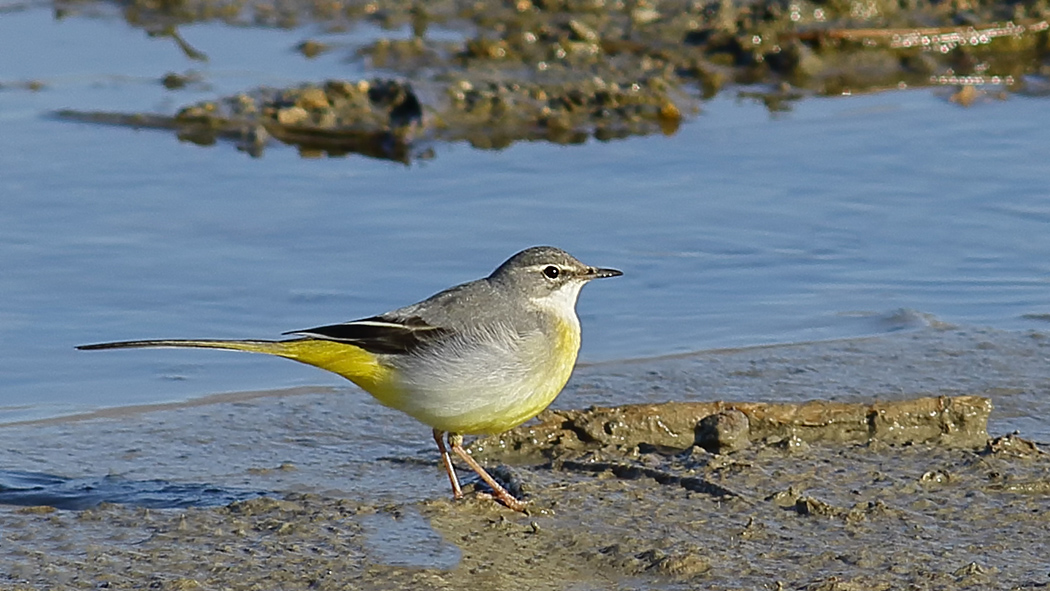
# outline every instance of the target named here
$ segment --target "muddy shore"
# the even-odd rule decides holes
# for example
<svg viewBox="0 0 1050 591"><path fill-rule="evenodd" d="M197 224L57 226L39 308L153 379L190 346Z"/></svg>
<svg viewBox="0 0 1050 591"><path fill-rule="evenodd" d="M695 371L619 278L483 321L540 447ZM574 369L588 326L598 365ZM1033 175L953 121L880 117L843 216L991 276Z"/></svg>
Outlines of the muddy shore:
<svg viewBox="0 0 1050 591"><path fill-rule="evenodd" d="M295 145L304 157L363 155L404 162L434 157L434 145L461 141L481 149L501 149L520 141L546 141L563 144L674 132L701 109L703 101L725 91L762 103L776 113L809 96L839 96L925 87L943 89L944 97L964 107L1017 94L1044 96L1050 89L1050 10L1045 0L1010 3L986 1L904 3L880 1L822 2L767 0L746 2L676 0L488 1L405 2L394 0L367 2L288 0L282 2L190 0L160 3L138 0L123 4L124 20L158 38L170 38L192 62L207 62L208 47L193 47L179 35L179 25L218 21L237 26L302 28L319 32L318 39L307 37L295 48L305 61L333 51L377 74L359 79L308 80L294 86L249 88L232 95L181 106L175 113L82 111L74 108L57 113L60 118L101 124L170 130L182 140L208 146L224 139L254 157L276 142ZM207 77L194 67L182 72L158 72L156 81L174 93L188 86L207 86ZM338 34L357 26L376 27L383 32L377 39L339 41ZM63 14L67 17L89 9L72 3Z"/></svg>
<svg viewBox="0 0 1050 591"><path fill-rule="evenodd" d="M474 450L531 503L528 515L515 513L469 491L468 500L451 501L425 430L348 390L233 396L201 404L112 412L100 417L0 427L6 468L76 476L106 474L132 488L157 478L217 491L250 492L240 499L179 508L148 508L148 502L103 503L79 512L37 505L0 508L0 586L10 589L101 588L216 589L471 588L590 589L595 588L990 589L1045 588L1050 582L1046 537L1050 516L1050 457L1022 434L1003 433L1012 425L1033 424L1037 440L1048 431L1044 417L1027 424L1022 413L1045 417L1050 348L1044 335L972 329L931 328L867 339L736 350L581 368L555 411L499 440L481 440ZM716 449L693 414L706 405L720 413L741 413L750 421L745 444ZM717 403L718 392L754 392L746 403ZM711 391L696 390L707 375ZM569 428L552 437L551 424Z"/></svg>

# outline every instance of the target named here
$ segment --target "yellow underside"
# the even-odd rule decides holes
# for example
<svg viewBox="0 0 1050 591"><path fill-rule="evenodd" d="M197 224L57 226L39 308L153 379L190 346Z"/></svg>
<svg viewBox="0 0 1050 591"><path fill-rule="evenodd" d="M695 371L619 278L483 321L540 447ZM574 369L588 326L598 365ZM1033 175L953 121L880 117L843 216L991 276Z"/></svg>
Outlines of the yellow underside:
<svg viewBox="0 0 1050 591"><path fill-rule="evenodd" d="M304 339L270 343L239 343L232 347L238 350L271 354L294 360L335 373L351 381L371 394L385 405L397 408L397 401L401 393L398 388L391 368L380 363L377 356L365 350L353 345L318 339Z"/></svg>

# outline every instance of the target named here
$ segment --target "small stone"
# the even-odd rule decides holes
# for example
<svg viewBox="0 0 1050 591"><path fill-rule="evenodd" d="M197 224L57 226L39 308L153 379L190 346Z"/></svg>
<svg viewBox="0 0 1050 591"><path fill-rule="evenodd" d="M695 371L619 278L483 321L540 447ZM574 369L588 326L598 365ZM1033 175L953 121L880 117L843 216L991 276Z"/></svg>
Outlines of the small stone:
<svg viewBox="0 0 1050 591"><path fill-rule="evenodd" d="M696 443L705 449L713 453L723 453L735 451L745 448L750 444L750 422L746 414L738 410L731 409L705 417L698 422L696 429Z"/></svg>
<svg viewBox="0 0 1050 591"><path fill-rule="evenodd" d="M1045 453L1032 441L1020 437L1015 433L1009 435L993 438L988 441L986 449L986 453L1008 455L1021 457L1039 455Z"/></svg>
<svg viewBox="0 0 1050 591"><path fill-rule="evenodd" d="M303 90L296 101L296 105L308 111L326 108L330 106L326 93L322 88L311 87Z"/></svg>
<svg viewBox="0 0 1050 591"><path fill-rule="evenodd" d="M333 96L350 97L357 93L357 88L353 83L342 80L330 80L326 82L325 87L327 94Z"/></svg>
<svg viewBox="0 0 1050 591"><path fill-rule="evenodd" d="M167 73L161 80L162 85L169 90L174 90L184 88L190 82L191 78L188 76L181 75L176 73Z"/></svg>
<svg viewBox="0 0 1050 591"><path fill-rule="evenodd" d="M570 20L568 25L570 29L579 40L592 44L600 41L600 36L594 29L575 19Z"/></svg>
<svg viewBox="0 0 1050 591"><path fill-rule="evenodd" d="M659 11L651 7L639 7L630 12L631 19L633 23L641 25L652 23L660 19L661 15Z"/></svg>
<svg viewBox="0 0 1050 591"><path fill-rule="evenodd" d="M707 572L711 567L710 563L704 558L698 554L691 552L679 555L668 556L656 566L663 573L677 577L686 578Z"/></svg>
<svg viewBox="0 0 1050 591"><path fill-rule="evenodd" d="M328 44L312 40L306 40L298 45L296 48L301 54L308 58L313 58L330 50L331 46Z"/></svg>
<svg viewBox="0 0 1050 591"><path fill-rule="evenodd" d="M276 117L278 122L283 125L296 125L305 122L309 116L306 110L297 105L281 109L277 113Z"/></svg>
<svg viewBox="0 0 1050 591"><path fill-rule="evenodd" d="M815 515L834 516L839 513L838 509L830 504L813 497L806 496L798 498L794 506L795 511L801 515Z"/></svg>

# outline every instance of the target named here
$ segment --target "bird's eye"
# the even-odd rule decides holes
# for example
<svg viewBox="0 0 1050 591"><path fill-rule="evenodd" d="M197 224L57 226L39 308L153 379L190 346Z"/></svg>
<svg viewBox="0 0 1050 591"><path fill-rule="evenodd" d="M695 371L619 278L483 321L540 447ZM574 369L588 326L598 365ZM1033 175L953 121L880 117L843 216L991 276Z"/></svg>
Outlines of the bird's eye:
<svg viewBox="0 0 1050 591"><path fill-rule="evenodd" d="M548 266L543 269L543 273L547 278L551 279L555 279L559 277L560 271L557 267L552 265L553 266Z"/></svg>

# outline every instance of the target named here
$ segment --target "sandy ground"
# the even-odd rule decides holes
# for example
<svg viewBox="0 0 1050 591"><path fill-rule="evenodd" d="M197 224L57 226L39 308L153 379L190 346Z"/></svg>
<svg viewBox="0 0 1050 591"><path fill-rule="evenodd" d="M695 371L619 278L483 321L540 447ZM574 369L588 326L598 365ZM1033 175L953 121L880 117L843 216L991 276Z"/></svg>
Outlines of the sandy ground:
<svg viewBox="0 0 1050 591"><path fill-rule="evenodd" d="M867 339L736 350L582 368L547 420L502 438L480 442L475 451L531 503L528 514L513 513L470 490L465 501L452 502L425 429L350 390L231 395L188 405L111 412L108 416L0 427L3 470L77 478L60 490L68 500L120 484L124 502L75 511L36 505L0 508L0 587L11 589L113 588L206 589L387 589L391 588L670 589L1021 589L1050 587L1050 457L1023 437L1045 440L1050 348L1042 335L940 327ZM874 424L866 418L905 408L891 423L909 419L938 427L924 435L896 440L876 428L867 436L815 441L813 413L773 420L787 431L762 432L759 410L816 407L860 412L833 428L843 434L843 424ZM717 399L750 400L735 407L752 421L746 443L713 452L686 440L700 433L674 423L680 409ZM648 407L671 429L687 434L682 445L668 445L641 412L602 409L608 405L673 401L679 406ZM580 421L557 437L540 436L548 424L566 426L565 416ZM991 439L982 434L989 406ZM159 484L182 485L158 496ZM599 437L584 437L588 420ZM589 413L564 409L602 405ZM1020 426L1022 437L1003 435Z"/></svg>

